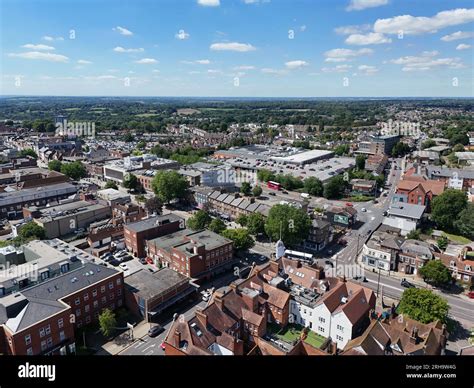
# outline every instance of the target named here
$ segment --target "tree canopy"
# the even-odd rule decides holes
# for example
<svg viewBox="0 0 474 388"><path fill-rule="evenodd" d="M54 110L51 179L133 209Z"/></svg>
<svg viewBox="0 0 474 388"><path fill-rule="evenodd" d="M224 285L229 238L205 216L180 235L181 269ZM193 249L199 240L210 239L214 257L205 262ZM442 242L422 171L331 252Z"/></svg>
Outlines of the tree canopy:
<svg viewBox="0 0 474 388"><path fill-rule="evenodd" d="M451 231L454 229L455 220L457 220L461 212L467 208L467 197L465 193L459 190L453 189L448 189L440 195L434 198L432 202L432 206L431 218L438 226L440 228L444 230Z"/></svg>
<svg viewBox="0 0 474 388"><path fill-rule="evenodd" d="M287 245L292 245L297 244L308 237L311 221L307 214L302 210L289 205L275 205L270 210L265 226L265 232L273 241L277 241L280 237L280 229L283 242Z"/></svg>
<svg viewBox="0 0 474 388"><path fill-rule="evenodd" d="M419 274L421 275L425 282L438 286L448 285L452 279L451 274L448 268L439 260L430 260L419 269Z"/></svg>
<svg viewBox="0 0 474 388"><path fill-rule="evenodd" d="M188 187L188 183L185 178L175 171L159 171L155 176L152 181L152 187L155 194L163 203L168 203L175 199L180 199L185 197Z"/></svg>
<svg viewBox="0 0 474 388"><path fill-rule="evenodd" d="M447 321L449 306L446 300L427 289L409 288L404 291L398 307L399 312L406 315L415 320L425 323L429 323L438 320L444 323Z"/></svg>

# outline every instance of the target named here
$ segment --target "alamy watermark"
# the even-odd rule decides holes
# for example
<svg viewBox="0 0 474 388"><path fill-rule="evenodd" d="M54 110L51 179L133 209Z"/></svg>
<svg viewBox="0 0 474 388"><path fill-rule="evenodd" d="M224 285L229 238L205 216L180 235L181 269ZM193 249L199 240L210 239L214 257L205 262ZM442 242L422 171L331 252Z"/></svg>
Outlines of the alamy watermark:
<svg viewBox="0 0 474 388"><path fill-rule="evenodd" d="M95 122L87 122L89 121L81 122L68 122L67 120L63 120L65 121L56 123L56 134L60 136L73 136L82 137L80 136L89 137L95 137Z"/></svg>
<svg viewBox="0 0 474 388"><path fill-rule="evenodd" d="M419 137L422 133L420 129L420 123L416 122L406 122L394 121L390 119L388 122L381 122L381 133L384 135L397 135L406 136Z"/></svg>

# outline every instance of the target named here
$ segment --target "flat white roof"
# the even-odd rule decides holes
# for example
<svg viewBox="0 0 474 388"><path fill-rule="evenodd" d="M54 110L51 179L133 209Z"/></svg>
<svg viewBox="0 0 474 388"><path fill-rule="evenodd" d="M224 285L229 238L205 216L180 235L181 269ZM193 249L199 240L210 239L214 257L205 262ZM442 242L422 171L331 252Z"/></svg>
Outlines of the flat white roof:
<svg viewBox="0 0 474 388"><path fill-rule="evenodd" d="M296 163L302 163L306 161L310 161L314 159L319 158L326 156L332 155L334 151L322 150L310 150L308 151L307 151L292 155L284 157L277 157L273 158L281 161L284 161Z"/></svg>

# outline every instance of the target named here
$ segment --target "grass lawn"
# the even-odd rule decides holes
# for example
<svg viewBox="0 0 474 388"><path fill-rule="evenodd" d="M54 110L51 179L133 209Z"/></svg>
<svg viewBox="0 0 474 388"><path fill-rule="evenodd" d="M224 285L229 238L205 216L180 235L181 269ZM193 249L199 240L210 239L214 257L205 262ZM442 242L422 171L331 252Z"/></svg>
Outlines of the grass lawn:
<svg viewBox="0 0 474 388"><path fill-rule="evenodd" d="M286 328L282 329L275 325L271 324L268 327L269 331L277 337L285 342L292 343L300 339L302 330L304 329L303 326L294 324L295 325L288 325ZM325 338L310 330L309 329L305 342L311 345L316 348L320 348L326 339Z"/></svg>
<svg viewBox="0 0 474 388"><path fill-rule="evenodd" d="M450 240L454 242L456 242L460 244L468 244L472 241L462 236L451 234L444 232L443 235L447 237Z"/></svg>

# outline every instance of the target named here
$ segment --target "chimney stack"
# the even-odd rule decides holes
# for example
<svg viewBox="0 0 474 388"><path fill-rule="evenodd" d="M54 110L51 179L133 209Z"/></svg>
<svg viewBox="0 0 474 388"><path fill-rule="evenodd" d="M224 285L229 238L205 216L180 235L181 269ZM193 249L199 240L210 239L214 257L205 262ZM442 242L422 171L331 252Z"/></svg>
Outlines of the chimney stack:
<svg viewBox="0 0 474 388"><path fill-rule="evenodd" d="M196 310L195 315L199 322L205 327L207 327L207 315L202 312L204 311L200 310Z"/></svg>

